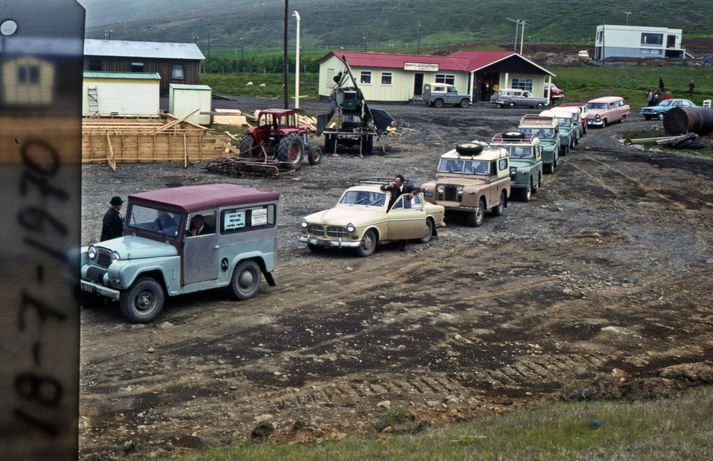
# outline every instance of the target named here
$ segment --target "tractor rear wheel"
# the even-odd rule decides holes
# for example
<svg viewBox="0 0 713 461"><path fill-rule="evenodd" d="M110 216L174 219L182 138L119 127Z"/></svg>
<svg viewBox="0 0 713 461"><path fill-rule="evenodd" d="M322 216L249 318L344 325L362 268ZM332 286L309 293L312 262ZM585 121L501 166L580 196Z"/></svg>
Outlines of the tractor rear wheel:
<svg viewBox="0 0 713 461"><path fill-rule="evenodd" d="M254 141L253 137L249 134L245 134L238 142L238 146L240 153L240 158L252 158L256 152L254 152L258 149L253 150L254 145Z"/></svg>
<svg viewBox="0 0 713 461"><path fill-rule="evenodd" d="M302 139L297 133L290 133L282 139L279 143L277 157L279 161L291 163L295 169L299 169L303 160L304 150Z"/></svg>

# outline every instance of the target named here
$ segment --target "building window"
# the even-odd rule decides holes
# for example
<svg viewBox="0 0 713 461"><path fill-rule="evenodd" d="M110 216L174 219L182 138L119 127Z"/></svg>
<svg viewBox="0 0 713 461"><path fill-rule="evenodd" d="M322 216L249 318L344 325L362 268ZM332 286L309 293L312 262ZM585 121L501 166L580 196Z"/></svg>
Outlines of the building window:
<svg viewBox="0 0 713 461"><path fill-rule="evenodd" d="M365 84L371 84L371 71L361 71L360 78L360 83Z"/></svg>
<svg viewBox="0 0 713 461"><path fill-rule="evenodd" d="M18 67L18 73L17 77L18 83L31 84L38 84L40 79L39 76L39 67L35 65L31 65L27 66L23 65Z"/></svg>
<svg viewBox="0 0 713 461"><path fill-rule="evenodd" d="M602 31L598 31L597 34L597 42L602 42L604 36L604 32Z"/></svg>
<svg viewBox="0 0 713 461"><path fill-rule="evenodd" d="M131 72L144 72L144 63L142 62L131 62Z"/></svg>
<svg viewBox="0 0 713 461"><path fill-rule="evenodd" d="M184 80L184 76L185 74L183 65L173 65L172 67L171 74L171 78L175 80Z"/></svg>
<svg viewBox="0 0 713 461"><path fill-rule="evenodd" d="M641 45L663 45L663 34L659 33L641 33Z"/></svg>
<svg viewBox="0 0 713 461"><path fill-rule="evenodd" d="M392 83L392 73L390 72L382 72L381 77L381 84L384 85L391 85Z"/></svg>
<svg viewBox="0 0 713 461"><path fill-rule="evenodd" d="M455 84L455 75L447 74L436 74L435 77L435 83L441 83L453 85Z"/></svg>
<svg viewBox="0 0 713 461"><path fill-rule="evenodd" d="M520 89L532 92L533 86L533 80L531 79L517 78L513 78L511 82L511 88L516 89Z"/></svg>
<svg viewBox="0 0 713 461"><path fill-rule="evenodd" d="M660 49L655 49L643 48L639 50L642 55L659 55L659 57L662 53L662 50Z"/></svg>
<svg viewBox="0 0 713 461"><path fill-rule="evenodd" d="M103 63L101 58L90 58L89 61L89 70L92 71L102 71L103 69Z"/></svg>

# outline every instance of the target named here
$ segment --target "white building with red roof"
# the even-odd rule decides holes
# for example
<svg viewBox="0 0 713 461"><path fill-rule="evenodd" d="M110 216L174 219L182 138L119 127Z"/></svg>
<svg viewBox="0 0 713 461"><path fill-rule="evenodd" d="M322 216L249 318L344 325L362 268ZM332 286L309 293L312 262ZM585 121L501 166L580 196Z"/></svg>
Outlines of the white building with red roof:
<svg viewBox="0 0 713 461"><path fill-rule="evenodd" d="M429 55L396 54L376 52L331 51L320 60L319 95L328 98L335 86L333 77L345 69L340 59L345 57L367 101L382 101L405 102L421 97L423 85L427 83L444 83L456 85L459 93L470 95L472 102L489 101L491 94L499 88L519 88L529 90L533 96L546 97L544 86L545 82L550 82L555 75L548 70L512 51L459 51L447 56Z"/></svg>

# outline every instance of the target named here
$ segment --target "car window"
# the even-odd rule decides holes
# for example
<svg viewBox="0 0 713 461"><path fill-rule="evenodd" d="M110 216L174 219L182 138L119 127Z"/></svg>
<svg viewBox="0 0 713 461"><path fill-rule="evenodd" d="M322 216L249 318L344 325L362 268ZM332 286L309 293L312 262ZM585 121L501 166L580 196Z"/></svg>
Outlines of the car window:
<svg viewBox="0 0 713 461"><path fill-rule="evenodd" d="M365 190L351 190L346 192L340 199L339 204L343 205L360 206L384 206L386 196L384 193Z"/></svg>
<svg viewBox="0 0 713 461"><path fill-rule="evenodd" d="M501 171L506 169L508 168L508 164L507 159L500 159L498 163L498 166Z"/></svg>
<svg viewBox="0 0 713 461"><path fill-rule="evenodd" d="M212 210L203 212L190 214L186 223L185 235L189 237L194 237L204 235L214 234L216 229L215 225L216 221L215 215L215 211Z"/></svg>
<svg viewBox="0 0 713 461"><path fill-rule="evenodd" d="M276 209L275 205L265 205L253 207L245 207L228 209L221 211L221 215L220 224L221 234L227 234L261 229L275 226Z"/></svg>

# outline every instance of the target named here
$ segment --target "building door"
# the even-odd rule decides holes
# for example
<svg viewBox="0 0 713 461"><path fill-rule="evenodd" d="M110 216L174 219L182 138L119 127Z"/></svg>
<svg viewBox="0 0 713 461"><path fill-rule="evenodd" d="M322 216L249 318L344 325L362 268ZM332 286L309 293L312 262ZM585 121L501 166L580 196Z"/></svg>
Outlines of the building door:
<svg viewBox="0 0 713 461"><path fill-rule="evenodd" d="M422 73L415 73L414 76L414 96L421 96L422 94L423 84L424 74Z"/></svg>
<svg viewBox="0 0 713 461"><path fill-rule="evenodd" d="M667 38L667 45L666 47L670 49L673 48L675 48L676 40L676 36L674 35L668 35Z"/></svg>
<svg viewBox="0 0 713 461"><path fill-rule="evenodd" d="M483 72L480 76L476 75L475 81L478 86L475 93L479 96L479 101L489 101L494 92L497 91L500 79L500 74L496 72Z"/></svg>

